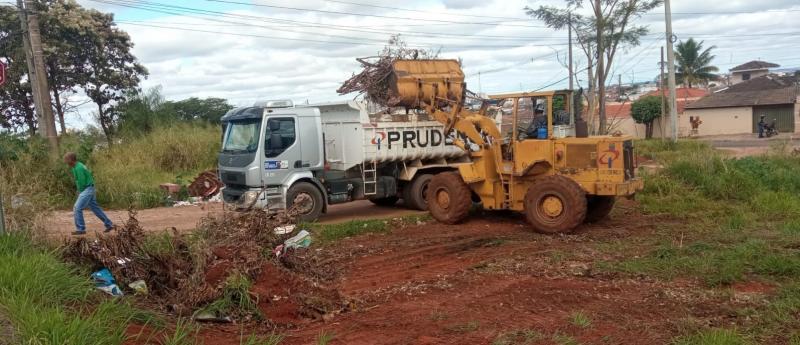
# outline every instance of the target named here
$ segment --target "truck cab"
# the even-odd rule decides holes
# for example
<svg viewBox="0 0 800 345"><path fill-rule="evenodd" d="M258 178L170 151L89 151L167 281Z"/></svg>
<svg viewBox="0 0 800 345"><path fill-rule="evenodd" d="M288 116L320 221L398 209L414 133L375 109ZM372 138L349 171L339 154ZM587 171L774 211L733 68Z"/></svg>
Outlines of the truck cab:
<svg viewBox="0 0 800 345"><path fill-rule="evenodd" d="M225 185L222 193L224 201L239 208L249 208L254 207L276 209L287 208L296 200L301 198L309 203L307 211L319 213L325 209L324 189L315 175L324 169L324 155L322 141L322 133L319 110L315 108L294 107L291 101L270 101L231 110L222 117L223 131L222 147L218 159L220 177ZM298 186L295 190L289 190L293 186Z"/></svg>

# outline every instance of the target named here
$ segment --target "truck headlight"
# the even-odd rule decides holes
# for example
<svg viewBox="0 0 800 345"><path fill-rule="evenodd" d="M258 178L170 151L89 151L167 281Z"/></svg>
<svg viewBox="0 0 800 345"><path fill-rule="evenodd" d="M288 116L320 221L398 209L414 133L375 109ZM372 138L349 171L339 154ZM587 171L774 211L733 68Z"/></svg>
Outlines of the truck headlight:
<svg viewBox="0 0 800 345"><path fill-rule="evenodd" d="M257 191L246 191L242 196L242 203L247 206L254 205L260 193Z"/></svg>

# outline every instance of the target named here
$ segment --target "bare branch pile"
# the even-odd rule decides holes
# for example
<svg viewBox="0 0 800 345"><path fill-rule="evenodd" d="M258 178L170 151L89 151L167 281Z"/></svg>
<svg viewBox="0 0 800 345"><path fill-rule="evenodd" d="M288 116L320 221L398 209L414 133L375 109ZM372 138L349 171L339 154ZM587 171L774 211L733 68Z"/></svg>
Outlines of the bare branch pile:
<svg viewBox="0 0 800 345"><path fill-rule="evenodd" d="M393 72L393 65L396 60L407 59L435 59L439 53L437 52L408 48L399 36L393 36L380 54L376 56L355 59L361 64L362 71L345 81L337 91L341 95L356 92L360 95L365 93L366 100L380 106L392 107L397 105L399 98L393 93L390 76Z"/></svg>

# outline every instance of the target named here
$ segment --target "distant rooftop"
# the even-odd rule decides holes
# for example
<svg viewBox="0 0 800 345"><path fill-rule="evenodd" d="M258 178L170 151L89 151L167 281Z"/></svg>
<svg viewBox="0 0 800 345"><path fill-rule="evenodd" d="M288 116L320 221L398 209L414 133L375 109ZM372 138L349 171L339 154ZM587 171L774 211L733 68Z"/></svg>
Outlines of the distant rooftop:
<svg viewBox="0 0 800 345"><path fill-rule="evenodd" d="M797 91L796 84L799 79L795 76L788 76L767 75L756 78L735 85L701 99L687 106L690 109L711 108L734 107L762 105L767 105L790 104L795 103L797 96Z"/></svg>
<svg viewBox="0 0 800 345"><path fill-rule="evenodd" d="M772 68L780 67L780 65L764 61L754 60L735 67L729 70L732 72L743 71L760 70Z"/></svg>

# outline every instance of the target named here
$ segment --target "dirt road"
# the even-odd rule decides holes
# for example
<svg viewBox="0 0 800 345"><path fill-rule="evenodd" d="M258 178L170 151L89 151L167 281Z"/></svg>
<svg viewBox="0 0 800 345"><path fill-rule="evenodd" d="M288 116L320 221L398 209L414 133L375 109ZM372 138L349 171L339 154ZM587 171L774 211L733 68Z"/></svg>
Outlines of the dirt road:
<svg viewBox="0 0 800 345"><path fill-rule="evenodd" d="M210 214L221 214L223 210L221 203L209 203L204 206L186 206L157 208L138 211L137 218L144 229L155 231L174 228L180 231L193 230L200 219ZM400 205L393 207L378 207L367 201L358 201L350 203L330 206L327 213L320 219L320 223L339 223L353 220L390 218L423 213L421 212L407 209ZM51 218L44 220L42 225L48 233L54 236L68 236L74 229L72 211L56 211ZM103 225L88 209L84 214L87 225L87 229L90 233L102 231ZM128 211L123 211L114 210L105 212L115 223L120 223L128 218Z"/></svg>
<svg viewBox="0 0 800 345"><path fill-rule="evenodd" d="M665 282L647 278L634 279L603 272L595 265L612 255L635 255L631 253L610 254L596 250L597 243L645 241L656 232L659 220L638 215L630 204L619 206L612 220L582 227L574 236L547 236L530 232L522 219L495 213L454 226L431 223L408 227L385 234L362 236L344 240L319 251L331 255L322 271L339 274L328 284L353 302L354 308L325 322L299 319L285 333L285 344L315 344L321 334L333 335L333 344L664 344L680 332L681 320L698 320L700 324L721 325L727 323L733 298L706 294L700 283L684 280ZM205 327L201 334L206 345L237 345L242 330L238 324ZM269 295L278 300L294 292L287 286L285 291L271 290ZM259 334L268 334L272 330L268 324L245 330Z"/></svg>

